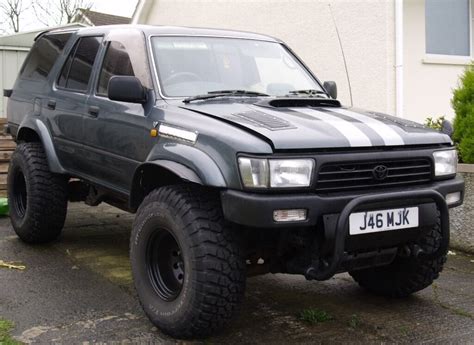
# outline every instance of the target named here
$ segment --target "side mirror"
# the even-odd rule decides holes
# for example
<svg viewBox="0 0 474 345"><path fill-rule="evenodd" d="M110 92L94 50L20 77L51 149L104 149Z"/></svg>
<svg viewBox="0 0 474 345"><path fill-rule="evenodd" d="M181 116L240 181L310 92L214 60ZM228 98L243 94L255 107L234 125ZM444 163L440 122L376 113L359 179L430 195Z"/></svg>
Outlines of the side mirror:
<svg viewBox="0 0 474 345"><path fill-rule="evenodd" d="M335 82L333 81L325 81L323 84L324 89L325 89L332 99L337 99L337 86Z"/></svg>
<svg viewBox="0 0 474 345"><path fill-rule="evenodd" d="M147 99L145 89L142 85L139 79L133 76L112 76L109 81L108 86L108 98L112 100L125 102L136 103L145 103Z"/></svg>
<svg viewBox="0 0 474 345"><path fill-rule="evenodd" d="M452 125L450 121L444 119L441 125L440 132L449 136L450 137L452 137L454 130Z"/></svg>

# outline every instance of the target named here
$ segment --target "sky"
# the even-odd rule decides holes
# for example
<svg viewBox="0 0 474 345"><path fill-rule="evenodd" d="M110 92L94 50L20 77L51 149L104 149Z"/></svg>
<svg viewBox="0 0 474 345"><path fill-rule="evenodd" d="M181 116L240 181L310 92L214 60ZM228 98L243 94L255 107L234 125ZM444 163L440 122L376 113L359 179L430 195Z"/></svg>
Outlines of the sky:
<svg viewBox="0 0 474 345"><path fill-rule="evenodd" d="M92 4L92 10L121 16L131 17L136 6L137 0L92 0L88 1L84 1ZM44 28L46 26L38 20L31 6L31 0L22 0L24 8L28 8L21 17L20 24L20 31L27 31ZM13 33L7 23L1 23L4 18L0 18L0 35L3 30L6 34Z"/></svg>

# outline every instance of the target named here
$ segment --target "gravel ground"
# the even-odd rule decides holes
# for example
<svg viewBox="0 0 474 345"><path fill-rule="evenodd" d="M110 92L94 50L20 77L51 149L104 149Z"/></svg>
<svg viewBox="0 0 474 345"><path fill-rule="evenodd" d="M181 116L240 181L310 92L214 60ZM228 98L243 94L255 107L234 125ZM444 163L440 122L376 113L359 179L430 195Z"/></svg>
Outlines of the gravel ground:
<svg viewBox="0 0 474 345"><path fill-rule="evenodd" d="M67 222L62 238L57 243L41 246L29 246L19 241L13 233L8 218L0 219L0 260L22 262L27 268L23 271L0 268L0 317L14 322L13 337L25 343L92 344L139 344L143 343L154 344L180 342L166 336L152 326L142 312L132 285L128 256L128 240L133 216L108 206L90 207L79 204L70 204ZM371 343L376 344L387 343L474 344L474 258L458 253L450 256L444 272L433 286L407 299L393 300L372 296L358 287L347 274L341 274L326 282L308 282L302 277L286 275L267 275L249 278L246 299L239 317L219 335L206 339L203 343L272 343ZM324 321L311 324L300 319L299 314L312 310L325 314Z"/></svg>

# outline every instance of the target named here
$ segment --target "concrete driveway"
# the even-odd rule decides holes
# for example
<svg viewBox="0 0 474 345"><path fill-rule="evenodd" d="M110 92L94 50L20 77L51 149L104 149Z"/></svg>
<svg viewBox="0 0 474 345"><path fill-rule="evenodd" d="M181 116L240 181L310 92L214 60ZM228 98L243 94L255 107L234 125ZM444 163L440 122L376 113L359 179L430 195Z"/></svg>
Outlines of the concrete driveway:
<svg viewBox="0 0 474 345"><path fill-rule="evenodd" d="M16 339L26 343L109 343L172 343L176 341L161 333L148 322L140 307L132 285L128 257L128 239L133 217L109 206L90 207L80 204L70 204L66 227L61 240L51 245L29 246L19 241L14 234L7 218L0 219L0 260L22 262L28 267L23 271L0 268L0 317L15 322L15 327L11 332ZM474 258L458 254L450 256L445 270L435 285L407 299L393 300L372 296L360 289L346 273L322 283L307 282L304 278L286 275L266 275L249 279L246 300L239 318L220 334L205 341L205 343L431 343L447 344L474 343ZM322 314L321 322L310 323L301 319L301 312Z"/></svg>

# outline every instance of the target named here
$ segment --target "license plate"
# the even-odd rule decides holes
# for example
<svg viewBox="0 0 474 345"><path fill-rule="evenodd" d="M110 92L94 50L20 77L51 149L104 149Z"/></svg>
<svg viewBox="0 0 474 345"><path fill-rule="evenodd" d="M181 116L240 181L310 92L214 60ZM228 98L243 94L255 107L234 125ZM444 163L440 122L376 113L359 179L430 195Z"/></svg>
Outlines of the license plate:
<svg viewBox="0 0 474 345"><path fill-rule="evenodd" d="M418 227L419 223L419 218L418 207L411 207L409 208L404 208L385 210L371 211L355 213L351 214L349 219L350 235L354 235L365 234L384 231Z"/></svg>

